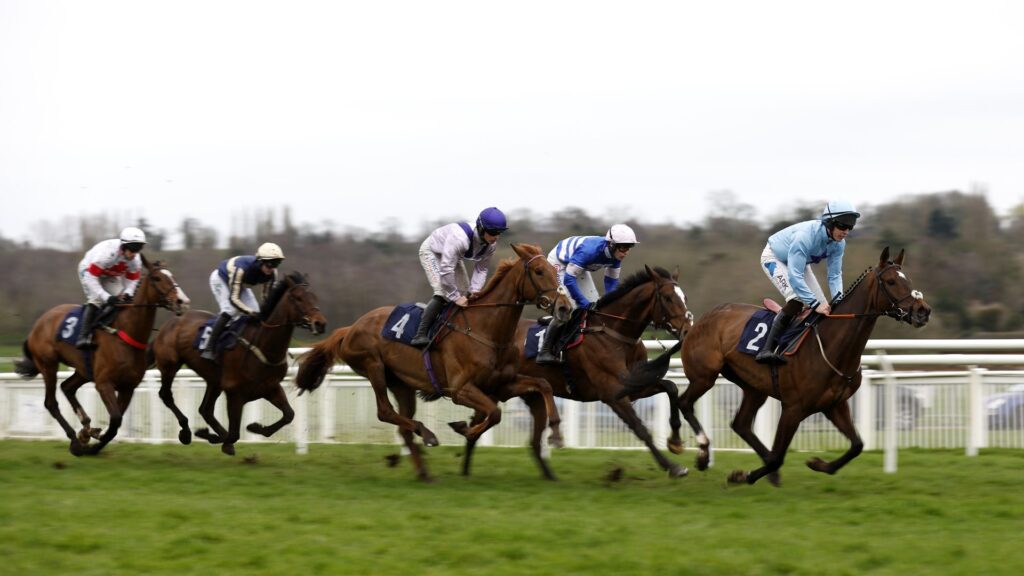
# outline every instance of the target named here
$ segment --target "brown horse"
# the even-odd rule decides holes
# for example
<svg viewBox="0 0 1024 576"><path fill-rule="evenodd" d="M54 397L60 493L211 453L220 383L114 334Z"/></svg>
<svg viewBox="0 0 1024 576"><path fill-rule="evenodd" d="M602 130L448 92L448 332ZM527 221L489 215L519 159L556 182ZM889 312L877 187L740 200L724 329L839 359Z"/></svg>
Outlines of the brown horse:
<svg viewBox="0 0 1024 576"><path fill-rule="evenodd" d="M96 454L116 436L135 389L145 375L145 348L154 324L157 307L164 307L179 315L189 306L189 299L175 281L171 272L160 260L150 264L145 257L140 255L146 272L138 286L132 302L116 305L119 309L111 327L97 335L95 352L88 352L90 359L70 343L58 341L58 332L67 313L77 306L73 304L59 305L45 312L36 322L23 346L24 358L16 362L15 371L26 378L42 373L45 385L45 407L58 422L71 442L69 450L76 456ZM88 381L93 381L109 415L109 423L106 432L90 427L91 419L77 400L76 391ZM77 434L60 412L56 396L57 371L61 362L74 369L74 373L60 385L83 427ZM99 442L89 446L90 438L97 438Z"/></svg>
<svg viewBox="0 0 1024 576"><path fill-rule="evenodd" d="M180 426L179 439L185 445L192 441L187 419L174 403L171 387L182 365L186 365L204 379L207 385L199 412L213 430L199 429L195 434L213 443L221 443L224 454L235 455L234 444L239 440L242 409L246 403L261 398L266 399L281 411L282 415L278 421L268 426L251 422L246 430L268 437L293 420L294 414L281 383L288 369L287 352L295 326L306 328L315 334L323 334L327 321L319 310L317 296L311 289L305 276L294 271L274 286L263 307L259 321L244 327L239 335L237 346L224 352L219 364L201 357L201 351L194 349L193 343L200 328L214 315L205 311L193 311L179 318L171 318L161 328L150 348L150 362L155 363L161 374L160 398L174 414ZM228 430L224 428L214 416L215 403L222 390L227 397Z"/></svg>
<svg viewBox="0 0 1024 576"><path fill-rule="evenodd" d="M351 326L337 330L300 359L296 383L302 390L314 390L338 359L370 381L376 395L378 419L396 425L410 453L419 478L429 482L430 476L413 435L419 435L426 446L437 446L437 437L421 422L414 419L416 390L429 399L448 396L457 404L467 406L486 415L469 427L464 421L449 424L459 433L470 439L476 438L500 421L500 409L487 393L498 386L505 386L516 395L538 393L544 396L547 415L555 445L560 442L559 420L549 384L542 379L517 374L518 352L512 340L525 304L532 303L565 319L572 307L565 290L560 290L556 273L537 246L512 244L516 257L504 261L484 288L471 298L467 308L458 308L445 323L445 330L425 352L407 345L384 339L380 334L393 307L384 307L368 312ZM436 389L424 367L425 354L430 358L436 378ZM388 398L388 389L395 395L400 408L397 413Z"/></svg>
<svg viewBox="0 0 1024 576"><path fill-rule="evenodd" d="M683 366L690 383L679 399L680 409L696 434L699 447L697 465L702 471L708 467L710 442L694 414L694 403L713 386L719 373L742 388L743 399L732 423L733 430L749 444L763 461L763 466L750 472L733 471L728 480L734 483L753 483L766 474L775 486L789 445L801 422L813 413L822 412L851 443L847 452L831 463L814 457L806 463L812 470L833 474L862 452L863 444L854 426L848 401L861 384L860 361L868 339L878 318L888 316L920 328L927 323L931 310L902 269L904 251L890 262L888 246L882 251L877 269L868 269L833 307L832 314L816 325L804 344L777 371L777 381L774 385L770 367L755 362L754 357L736 350L745 324L758 307L741 304L726 304L713 309L698 320L684 344L682 352ZM768 450L752 431L754 417L769 395L781 401L781 413L772 449Z"/></svg>
<svg viewBox="0 0 1024 576"><path fill-rule="evenodd" d="M634 409L631 402L663 392L668 395L671 407L670 420L672 432L668 445L672 453L682 453L682 443L679 432L681 425L676 406L679 391L672 381L663 379L668 360L679 348L671 349L660 362L647 363L647 351L640 339L648 324L665 329L681 341L693 324L693 314L687 309L685 296L677 282L679 274L671 275L664 268L646 269L625 279L616 290L598 300L596 310L589 313L586 337L580 345L565 352L565 366L541 365L526 357L526 343L533 320L520 320L515 340L520 354L519 374L548 380L556 396L584 402L600 401L609 406L647 447L659 465L673 477L686 476L686 468L670 461L655 447L653 438ZM555 478L540 453L543 422L538 427L535 420L531 447L545 477ZM468 438L463 463L463 473L468 475L476 440ZM540 398L533 394L522 398L536 418ZM515 395L502 387L497 394L497 400L506 401ZM651 364L663 365L664 369L651 371ZM476 413L473 420L481 418L482 414Z"/></svg>

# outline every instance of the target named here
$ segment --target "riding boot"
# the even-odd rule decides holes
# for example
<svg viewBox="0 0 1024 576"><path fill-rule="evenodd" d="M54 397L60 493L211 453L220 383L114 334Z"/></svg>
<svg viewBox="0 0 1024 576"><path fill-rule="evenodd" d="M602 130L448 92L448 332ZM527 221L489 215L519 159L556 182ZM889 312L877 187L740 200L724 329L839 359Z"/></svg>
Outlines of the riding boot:
<svg viewBox="0 0 1024 576"><path fill-rule="evenodd" d="M76 349L83 350L94 347L93 338L93 334L94 326L98 311L98 307L93 304L86 304L83 308L80 333L75 345Z"/></svg>
<svg viewBox="0 0 1024 576"><path fill-rule="evenodd" d="M552 319L545 332L545 336L542 342L536 358L536 362L543 365L552 364L561 364L562 362L560 354L553 354L551 350L554 344L559 338L561 334L562 323Z"/></svg>
<svg viewBox="0 0 1024 576"><path fill-rule="evenodd" d="M796 314L789 311L790 307L787 303L787 306L780 310L773 321L768 333L764 344L758 353L755 358L756 362L763 364L776 365L786 364L787 362L783 354L776 352L776 346L778 339L781 335L788 328Z"/></svg>
<svg viewBox="0 0 1024 576"><path fill-rule="evenodd" d="M434 295L428 303L423 313L416 333L410 344L418 348L424 348L431 342L427 335L430 328L446 301L443 297Z"/></svg>
<svg viewBox="0 0 1024 576"><path fill-rule="evenodd" d="M206 360L216 361L216 345L220 338L224 330L231 318L230 314L221 313L218 317L211 331L210 335L200 356Z"/></svg>

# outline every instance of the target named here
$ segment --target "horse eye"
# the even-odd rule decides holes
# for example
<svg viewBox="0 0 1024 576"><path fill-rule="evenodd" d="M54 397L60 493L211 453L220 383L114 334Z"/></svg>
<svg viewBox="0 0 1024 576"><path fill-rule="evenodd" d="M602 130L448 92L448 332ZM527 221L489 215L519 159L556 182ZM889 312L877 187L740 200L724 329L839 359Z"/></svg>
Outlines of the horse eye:
<svg viewBox="0 0 1024 576"><path fill-rule="evenodd" d="M885 282L889 285L894 285L896 284L895 280L891 279L890 279Z"/></svg>
<svg viewBox="0 0 1024 576"><path fill-rule="evenodd" d="M543 271L540 269L535 269L534 271L535 275L540 276L544 275L543 274Z"/></svg>

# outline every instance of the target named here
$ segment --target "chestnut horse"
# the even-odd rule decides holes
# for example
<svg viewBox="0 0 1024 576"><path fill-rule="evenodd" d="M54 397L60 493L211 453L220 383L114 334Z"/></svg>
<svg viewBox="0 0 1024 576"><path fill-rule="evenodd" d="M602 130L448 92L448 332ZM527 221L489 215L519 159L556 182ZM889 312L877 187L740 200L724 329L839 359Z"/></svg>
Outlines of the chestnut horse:
<svg viewBox="0 0 1024 576"><path fill-rule="evenodd" d="M647 351L640 338L649 324L668 331L681 341L693 324L693 315L686 306L686 297L677 282L679 274L671 275L663 268L646 269L627 278L614 290L597 301L597 309L588 313L587 335L581 344L564 352L565 365L541 365L525 357L528 332L535 322L531 320L520 320L515 340L520 355L519 374L546 379L557 396L583 402L601 401L610 407L648 448L660 467L672 477L686 476L686 468L670 461L655 447L653 438L630 402L663 392L669 396L671 435L667 445L674 454L681 454L683 447L679 432L681 425L676 406L678 391L674 382L662 379L668 366L668 360L679 348L671 349L660 362L647 363ZM540 453L540 435L544 429L535 422L531 446L545 478L555 478ZM475 440L468 440L463 462L463 474L469 474ZM522 398L536 418L538 397L529 395ZM515 395L501 388L496 398L504 402ZM651 364L663 366L662 370L651 373ZM475 420L483 416L477 412Z"/></svg>
<svg viewBox="0 0 1024 576"><path fill-rule="evenodd" d="M904 251L891 261L888 247L882 251L877 269L869 268L833 307L831 315L821 319L801 347L788 359L788 363L777 368L777 381L774 385L771 367L756 363L753 356L738 351L737 346L747 321L759 308L743 304L726 304L713 309L698 320L684 343L682 358L689 385L679 399L680 410L697 435L698 446L697 467L703 471L708 467L710 442L694 414L694 403L713 386L719 373L743 390L743 398L732 424L733 430L749 444L763 461L763 466L750 472L733 471L728 480L733 483L753 483L766 474L775 486L779 483L778 469L782 466L789 445L801 422L814 413L822 412L850 442L850 448L838 459L828 462L816 457L809 460L806 465L815 471L833 474L862 452L863 444L854 426L848 401L861 384L860 362L866 344L878 318L888 316L920 328L927 323L931 310L902 269ZM769 395L781 401L781 412L772 449L768 450L752 431L754 417Z"/></svg>
<svg viewBox="0 0 1024 576"><path fill-rule="evenodd" d="M195 434L213 443L221 443L224 454L235 455L234 444L239 440L242 409L246 403L261 398L266 399L281 411L282 415L278 421L268 426L251 422L246 430L268 437L293 420L294 414L281 383L288 369L288 350L295 327L303 327L315 334L323 334L327 321L319 310L317 296L311 289L305 276L293 271L273 287L261 310L259 321L243 327L236 346L224 352L218 363L200 357L201 351L194 349L193 344L199 330L214 315L205 311L193 311L180 318L171 318L162 326L150 348L149 363L155 363L161 374L160 398L174 414L180 427L179 439L184 445L191 442L188 420L175 404L171 389L175 376L185 364L206 381L206 389L199 412L213 430L199 429ZM227 399L228 430L224 428L214 416L215 403L222 390Z"/></svg>
<svg viewBox="0 0 1024 576"><path fill-rule="evenodd" d="M72 343L58 341L58 332L66 315L78 305L64 304L50 309L37 320L23 346L24 358L16 362L14 371L27 378L42 373L45 385L45 407L58 422L70 440L70 452L76 456L96 454L115 437L135 390L145 375L145 349L154 325L157 307L163 307L179 315L188 308L189 299L176 282L170 270L160 260L151 264L140 254L145 273L137 288L132 302L116 305L119 309L111 327L107 330L99 329L96 338L97 349L84 353L76 349ZM93 380L109 416L109 423L105 432L90 427L91 419L77 400L76 394L81 385ZM60 412L56 396L57 371L61 361L75 371L60 387L84 427L77 434ZM99 442L89 446L90 438L97 438Z"/></svg>
<svg viewBox="0 0 1024 576"><path fill-rule="evenodd" d="M315 390L336 361L341 360L370 381L376 397L378 419L396 425L409 451L419 479L426 481L431 479L413 435L419 435L426 446L438 446L436 435L420 421L414 420L417 390L428 400L446 396L457 404L472 408L486 416L469 426L464 422L451 423L452 428L469 439L475 439L500 421L501 411L487 393L498 386L505 386L514 395L537 393L544 396L547 416L554 444L560 444L559 420L550 385L542 379L518 374L518 351L512 340L525 304L532 303L565 319L571 310L571 303L564 289L560 291L556 272L538 246L511 244L516 256L503 261L485 287L471 298L468 307L458 308L445 322L444 329L425 351L383 338L381 334L392 307L382 307L367 313L350 326L337 330L325 340L315 345L300 360L296 383L302 390ZM433 384L424 365L428 353L436 379ZM395 395L400 409L396 412L388 397L389 389Z"/></svg>

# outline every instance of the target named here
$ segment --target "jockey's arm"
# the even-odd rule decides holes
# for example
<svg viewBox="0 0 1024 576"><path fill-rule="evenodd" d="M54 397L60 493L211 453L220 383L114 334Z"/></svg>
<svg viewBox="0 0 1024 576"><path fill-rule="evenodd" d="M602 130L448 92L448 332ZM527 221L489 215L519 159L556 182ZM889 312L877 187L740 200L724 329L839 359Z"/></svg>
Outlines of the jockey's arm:
<svg viewBox="0 0 1024 576"><path fill-rule="evenodd" d="M569 263L566 267L563 283L570 295L576 303L578 307L584 308L588 306L590 302L583 294L578 285L577 280L577 276L586 272L585 269L573 263Z"/></svg>
<svg viewBox="0 0 1024 576"><path fill-rule="evenodd" d="M244 274L244 270L239 267L233 267L230 271L229 283L230 295L229 299L232 305L239 310L247 315L254 316L257 312L247 307L242 300L241 295L244 287L243 282Z"/></svg>

